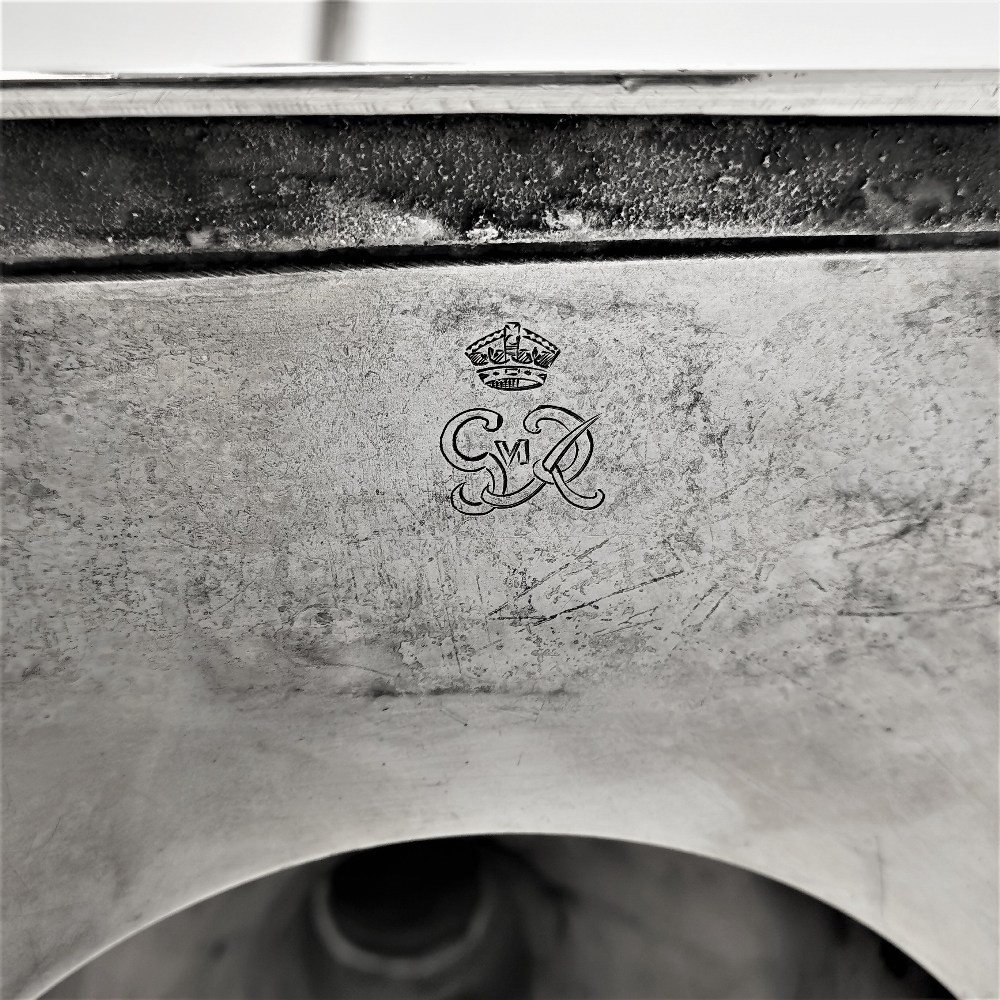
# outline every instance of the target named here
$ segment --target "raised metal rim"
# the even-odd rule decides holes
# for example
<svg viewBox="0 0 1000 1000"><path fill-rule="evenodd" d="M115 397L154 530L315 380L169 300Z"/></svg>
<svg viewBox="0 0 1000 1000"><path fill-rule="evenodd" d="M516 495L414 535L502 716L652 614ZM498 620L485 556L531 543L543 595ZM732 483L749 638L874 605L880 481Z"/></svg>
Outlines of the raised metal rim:
<svg viewBox="0 0 1000 1000"><path fill-rule="evenodd" d="M208 116L434 114L481 113L592 114L795 115L868 117L891 116L996 116L1000 111L998 77L996 70L787 71L695 72L474 71L464 67L308 65L299 67L240 67L179 74L0 74L0 117L5 119Z"/></svg>

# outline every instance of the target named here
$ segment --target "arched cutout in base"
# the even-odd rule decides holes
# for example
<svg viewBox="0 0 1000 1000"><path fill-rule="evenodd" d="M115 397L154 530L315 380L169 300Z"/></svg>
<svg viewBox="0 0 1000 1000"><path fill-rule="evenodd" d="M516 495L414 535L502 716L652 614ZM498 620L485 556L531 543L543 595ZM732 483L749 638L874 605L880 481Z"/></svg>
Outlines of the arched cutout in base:
<svg viewBox="0 0 1000 1000"><path fill-rule="evenodd" d="M379 998L583 1000L587 998L866 998L947 998L951 994L927 972L885 940L841 912L786 886L727 864L663 848L581 837L503 836L422 841L342 855L264 877L201 902L154 925L93 960L45 995L54 998L207 998L308 1000L321 997Z"/></svg>

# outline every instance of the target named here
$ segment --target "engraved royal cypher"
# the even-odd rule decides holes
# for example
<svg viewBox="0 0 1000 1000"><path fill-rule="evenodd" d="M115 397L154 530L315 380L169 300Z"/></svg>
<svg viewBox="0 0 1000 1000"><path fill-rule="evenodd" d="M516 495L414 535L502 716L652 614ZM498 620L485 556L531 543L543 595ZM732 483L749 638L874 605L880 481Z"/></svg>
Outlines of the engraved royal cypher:
<svg viewBox="0 0 1000 1000"><path fill-rule="evenodd" d="M606 497L601 489L588 493L577 490L570 484L586 470L595 446L591 428L600 415L585 419L563 406L543 405L535 407L523 420L523 429L530 435L542 435L543 429L559 428L563 433L555 441L549 440L541 458L531 463L529 438L494 440L492 450L470 453L463 449L461 438L470 429L493 434L504 424L504 416L488 408L470 408L452 418L443 429L440 442L443 457L455 468L466 473L485 472L490 479L477 487L467 481L452 489L451 505L462 514L483 515L499 508L513 508L535 497L544 487L551 484L567 503L582 510L599 507ZM506 392L536 389L544 385L549 370L561 350L546 338L513 322L471 344L465 352L485 386ZM507 473L514 465L531 466L531 479L519 487L512 486Z"/></svg>

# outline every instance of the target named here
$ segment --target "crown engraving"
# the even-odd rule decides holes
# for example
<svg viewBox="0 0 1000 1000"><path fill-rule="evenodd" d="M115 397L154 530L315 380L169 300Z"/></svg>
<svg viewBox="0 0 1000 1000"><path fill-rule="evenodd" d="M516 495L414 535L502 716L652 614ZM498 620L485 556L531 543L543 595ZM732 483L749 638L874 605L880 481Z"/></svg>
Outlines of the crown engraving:
<svg viewBox="0 0 1000 1000"><path fill-rule="evenodd" d="M506 391L519 391L537 388L544 384L549 369L560 353L560 349L542 336L522 327L518 322L509 322L501 329L482 337L467 348L465 353L475 368L482 382L493 388Z"/></svg>

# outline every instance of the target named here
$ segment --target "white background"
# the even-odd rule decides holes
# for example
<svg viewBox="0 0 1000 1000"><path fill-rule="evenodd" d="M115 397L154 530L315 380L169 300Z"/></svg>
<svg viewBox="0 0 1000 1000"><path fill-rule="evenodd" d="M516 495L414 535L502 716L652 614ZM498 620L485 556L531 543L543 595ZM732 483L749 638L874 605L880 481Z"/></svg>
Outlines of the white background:
<svg viewBox="0 0 1000 1000"><path fill-rule="evenodd" d="M790 69L993 68L999 64L1000 6L994 2L943 2L828 0L718 0L647 2L600 0L357 0L325 14L322 0L117 0L13 0L2 5L4 71L180 71L216 66L311 62L330 55L347 62L455 63L482 67L623 69Z"/></svg>

